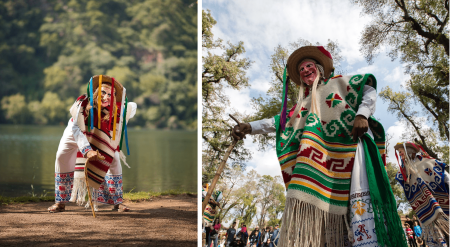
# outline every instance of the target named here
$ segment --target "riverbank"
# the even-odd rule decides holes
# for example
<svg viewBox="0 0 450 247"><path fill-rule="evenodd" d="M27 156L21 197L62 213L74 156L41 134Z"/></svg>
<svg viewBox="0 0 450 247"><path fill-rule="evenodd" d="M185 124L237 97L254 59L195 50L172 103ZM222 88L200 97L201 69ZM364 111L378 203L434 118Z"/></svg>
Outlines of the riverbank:
<svg viewBox="0 0 450 247"><path fill-rule="evenodd" d="M173 195L163 195L171 192L167 191L155 196L150 192L125 193L124 198L124 204L132 210L128 212L120 212L112 211L112 206L108 205L101 206L96 214L98 218L93 218L91 211L72 203L68 204L65 212L49 214L46 209L54 203L52 197L32 198L27 199L39 201L23 202L27 198L10 198L4 203L5 197L1 198L2 206L0 206L0 246L61 246L65 245L78 246L197 246L197 195L172 191Z"/></svg>

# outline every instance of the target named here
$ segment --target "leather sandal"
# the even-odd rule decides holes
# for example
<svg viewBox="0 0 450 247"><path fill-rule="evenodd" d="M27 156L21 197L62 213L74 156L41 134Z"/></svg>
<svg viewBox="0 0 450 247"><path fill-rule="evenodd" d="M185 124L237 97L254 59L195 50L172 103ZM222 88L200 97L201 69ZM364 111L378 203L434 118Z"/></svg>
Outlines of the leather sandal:
<svg viewBox="0 0 450 247"><path fill-rule="evenodd" d="M63 204L56 204L55 202L55 204L48 208L48 212L52 213L59 212L64 212L65 210L65 205Z"/></svg>
<svg viewBox="0 0 450 247"><path fill-rule="evenodd" d="M119 205L115 205L113 209L113 211L124 212L129 212L130 210L129 208L122 204L117 204Z"/></svg>

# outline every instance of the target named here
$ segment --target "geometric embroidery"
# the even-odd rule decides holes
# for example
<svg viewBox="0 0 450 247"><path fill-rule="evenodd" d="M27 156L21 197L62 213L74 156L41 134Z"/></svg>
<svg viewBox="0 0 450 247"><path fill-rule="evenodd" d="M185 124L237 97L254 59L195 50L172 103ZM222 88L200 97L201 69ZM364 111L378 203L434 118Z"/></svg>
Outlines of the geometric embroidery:
<svg viewBox="0 0 450 247"><path fill-rule="evenodd" d="M336 93L331 93L326 99L327 106L328 105L331 109L331 107L335 107L337 105L342 102L342 98Z"/></svg>
<svg viewBox="0 0 450 247"><path fill-rule="evenodd" d="M55 173L55 202L69 202L71 195L73 184L73 182L74 172L71 172L67 173Z"/></svg>
<svg viewBox="0 0 450 247"><path fill-rule="evenodd" d="M114 205L119 204L123 202L123 192L122 175L109 175L107 174L103 183L100 185L98 197L97 201L102 203Z"/></svg>
<svg viewBox="0 0 450 247"><path fill-rule="evenodd" d="M365 213L363 212L365 212L367 211L363 208L366 204L360 201L357 201L355 205L354 205L351 207L357 209L355 213L361 216Z"/></svg>

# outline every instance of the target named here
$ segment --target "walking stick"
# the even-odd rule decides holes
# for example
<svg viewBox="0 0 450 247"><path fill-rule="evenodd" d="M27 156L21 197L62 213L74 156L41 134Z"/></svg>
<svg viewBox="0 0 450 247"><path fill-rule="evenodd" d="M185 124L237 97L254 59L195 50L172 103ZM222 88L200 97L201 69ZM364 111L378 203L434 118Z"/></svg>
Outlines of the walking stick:
<svg viewBox="0 0 450 247"><path fill-rule="evenodd" d="M238 140L234 139L232 143L227 150L222 161L219 166L218 170L217 170L212 182L210 186L209 187L207 194L202 204L202 215L205 210L207 203L208 203L212 193L219 178L225 166L227 160L231 152L234 148ZM239 126L240 124L240 123L235 117L230 114L229 115Z"/></svg>
<svg viewBox="0 0 450 247"><path fill-rule="evenodd" d="M93 208L93 205L91 193L89 186L88 180L87 167L88 162L92 157L88 159L87 158L85 165L85 170L84 168L85 176L86 185L88 192L89 201L92 211L94 219L95 218L96 218L94 206ZM97 159L99 159L104 160L105 158L99 154L98 149L97 152Z"/></svg>

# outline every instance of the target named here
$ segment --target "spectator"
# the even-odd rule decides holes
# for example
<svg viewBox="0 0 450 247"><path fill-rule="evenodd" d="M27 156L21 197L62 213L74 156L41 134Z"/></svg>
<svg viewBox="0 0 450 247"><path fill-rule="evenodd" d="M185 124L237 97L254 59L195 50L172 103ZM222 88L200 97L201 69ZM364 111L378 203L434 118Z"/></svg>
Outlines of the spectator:
<svg viewBox="0 0 450 247"><path fill-rule="evenodd" d="M271 247L274 247L274 243L276 245L278 245L278 238L277 238L279 234L279 226L280 225L276 224L275 229L273 232L273 234L271 238Z"/></svg>
<svg viewBox="0 0 450 247"><path fill-rule="evenodd" d="M252 247L256 247L259 241L260 234L259 229L259 228L257 225L250 235L249 239L250 243L250 246Z"/></svg>
<svg viewBox="0 0 450 247"><path fill-rule="evenodd" d="M268 247L272 246L271 239L269 238L263 247Z"/></svg>
<svg viewBox="0 0 450 247"><path fill-rule="evenodd" d="M233 222L232 227L231 227L227 230L226 237L227 235L226 246L228 247L233 246L230 244L232 244L234 240L236 235L236 231L235 226L236 228L236 222Z"/></svg>
<svg viewBox="0 0 450 247"><path fill-rule="evenodd" d="M414 221L415 226L414 227L413 229L414 231L417 242L419 242L419 240L417 239L421 238L422 232L422 230L420 226L418 221Z"/></svg>
<svg viewBox="0 0 450 247"><path fill-rule="evenodd" d="M413 231L413 234L414 232L414 228L413 230L414 226L414 222L408 217L410 216L405 216L406 218L406 222L404 223L407 223ZM413 235L414 243L415 241L415 235L414 233Z"/></svg>
<svg viewBox="0 0 450 247"><path fill-rule="evenodd" d="M269 233L269 229L271 228L267 227L266 227L263 237L262 246L266 246L265 244L267 243L268 239L270 239Z"/></svg>
<svg viewBox="0 0 450 247"><path fill-rule="evenodd" d="M212 246L211 245L211 242L214 242L214 247L217 247L218 242L218 238L220 231L221 226L219 218L216 218L210 228L210 234L209 241L207 244L208 247Z"/></svg>
<svg viewBox="0 0 450 247"><path fill-rule="evenodd" d="M411 229L409 224L407 223L406 222L405 226L409 244L412 247L417 247L417 245L414 238L414 231Z"/></svg>
<svg viewBox="0 0 450 247"><path fill-rule="evenodd" d="M242 224L241 227L241 241L246 245L248 241L248 235L247 228L245 224Z"/></svg>

